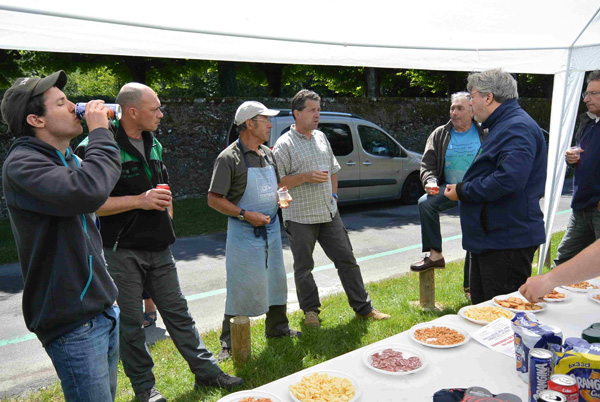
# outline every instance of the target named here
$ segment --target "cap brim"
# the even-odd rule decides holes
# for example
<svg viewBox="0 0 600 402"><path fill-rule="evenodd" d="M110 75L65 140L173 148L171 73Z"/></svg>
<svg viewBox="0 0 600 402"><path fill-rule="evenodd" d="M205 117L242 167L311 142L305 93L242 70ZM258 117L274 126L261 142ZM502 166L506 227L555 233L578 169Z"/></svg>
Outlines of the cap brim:
<svg viewBox="0 0 600 402"><path fill-rule="evenodd" d="M265 116L269 116L269 117L278 115L280 111L278 110L276 110L268 109L264 111L258 114L258 115Z"/></svg>
<svg viewBox="0 0 600 402"><path fill-rule="evenodd" d="M56 87L60 89L63 89L67 82L67 76L64 71L60 70L40 80L37 84L33 91L31 97L36 96L42 94L52 87Z"/></svg>

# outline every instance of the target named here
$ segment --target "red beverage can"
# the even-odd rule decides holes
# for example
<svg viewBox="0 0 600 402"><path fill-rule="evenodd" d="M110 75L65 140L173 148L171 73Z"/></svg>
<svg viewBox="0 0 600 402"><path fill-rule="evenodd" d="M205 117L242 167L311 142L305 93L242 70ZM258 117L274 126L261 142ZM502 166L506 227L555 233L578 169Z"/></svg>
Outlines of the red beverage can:
<svg viewBox="0 0 600 402"><path fill-rule="evenodd" d="M163 189L171 191L170 190L170 186L167 184L157 184L156 189Z"/></svg>
<svg viewBox="0 0 600 402"><path fill-rule="evenodd" d="M579 402L579 388L575 379L568 375L564 374L553 374L548 383L548 389L560 392L567 398L567 402Z"/></svg>

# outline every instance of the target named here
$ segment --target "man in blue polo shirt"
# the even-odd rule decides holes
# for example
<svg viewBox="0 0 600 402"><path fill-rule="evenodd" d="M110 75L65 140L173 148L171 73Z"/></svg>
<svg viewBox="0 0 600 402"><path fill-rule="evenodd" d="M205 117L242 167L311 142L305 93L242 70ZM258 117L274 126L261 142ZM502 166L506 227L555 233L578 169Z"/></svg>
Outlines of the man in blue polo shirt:
<svg viewBox="0 0 600 402"><path fill-rule="evenodd" d="M569 149L566 153L566 162L574 168L574 182L572 204L571 202L572 212L566 232L558 248L555 264L559 265L569 260L600 237L600 108L600 69L589 73L587 80L587 89L582 95L588 111L579 117L579 128L575 135L576 143L580 150Z"/></svg>

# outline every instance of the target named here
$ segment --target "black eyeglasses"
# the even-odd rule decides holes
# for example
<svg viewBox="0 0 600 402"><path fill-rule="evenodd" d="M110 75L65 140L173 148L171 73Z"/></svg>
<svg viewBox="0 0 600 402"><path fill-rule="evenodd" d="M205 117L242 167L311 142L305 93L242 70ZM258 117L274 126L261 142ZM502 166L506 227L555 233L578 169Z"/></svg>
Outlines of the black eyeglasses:
<svg viewBox="0 0 600 402"><path fill-rule="evenodd" d="M589 92L583 92L582 95L582 99L584 99L588 96L593 97L591 96L595 97L599 95L600 95L600 91L593 91Z"/></svg>

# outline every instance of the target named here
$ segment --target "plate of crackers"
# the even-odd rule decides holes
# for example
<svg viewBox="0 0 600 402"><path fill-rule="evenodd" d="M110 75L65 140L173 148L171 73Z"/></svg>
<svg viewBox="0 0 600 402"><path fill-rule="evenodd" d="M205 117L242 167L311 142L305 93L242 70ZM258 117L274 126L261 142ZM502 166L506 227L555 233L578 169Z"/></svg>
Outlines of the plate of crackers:
<svg viewBox="0 0 600 402"><path fill-rule="evenodd" d="M498 306L465 306L459 310L458 315L467 320L480 325L486 325L494 321L499 318L504 317L511 320L514 317L514 313Z"/></svg>
<svg viewBox="0 0 600 402"><path fill-rule="evenodd" d="M352 377L347 374L338 371L328 370L315 370L293 377L289 389L290 398L295 402L311 402L316 401L339 402L355 402L360 398L361 392L357 381Z"/></svg>
<svg viewBox="0 0 600 402"><path fill-rule="evenodd" d="M421 323L414 326L409 330L409 335L412 340L422 345L434 348L449 348L461 346L470 340L470 337L467 331L457 326L443 323L441 324L434 324L430 322L426 323Z"/></svg>
<svg viewBox="0 0 600 402"><path fill-rule="evenodd" d="M589 299L597 303L600 303L600 291L598 291L588 292L587 296Z"/></svg>
<svg viewBox="0 0 600 402"><path fill-rule="evenodd" d="M513 312L521 312L525 311L535 313L543 311L547 308L547 304L543 302L539 303L530 303L525 299L521 297L504 295L495 297L492 300L495 305L502 307L509 310Z"/></svg>
<svg viewBox="0 0 600 402"><path fill-rule="evenodd" d="M585 293L596 290L600 290L600 286L598 286L598 281L596 280L592 280L588 281L584 281L568 285L562 286L562 288L566 289L572 292Z"/></svg>
<svg viewBox="0 0 600 402"><path fill-rule="evenodd" d="M264 391L252 390L246 390L244 391L236 392L228 395L218 400L217 402L283 402L280 398L273 394Z"/></svg>
<svg viewBox="0 0 600 402"><path fill-rule="evenodd" d="M543 301L552 303L557 302L563 302L568 300L572 297L569 293L564 291L559 288L556 288L549 293L544 296Z"/></svg>

